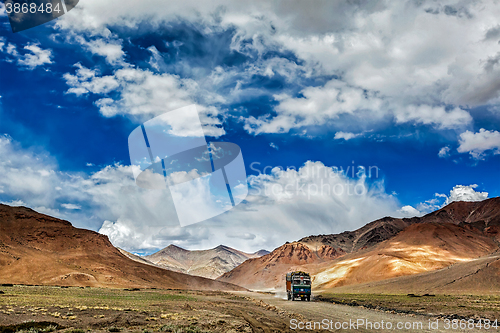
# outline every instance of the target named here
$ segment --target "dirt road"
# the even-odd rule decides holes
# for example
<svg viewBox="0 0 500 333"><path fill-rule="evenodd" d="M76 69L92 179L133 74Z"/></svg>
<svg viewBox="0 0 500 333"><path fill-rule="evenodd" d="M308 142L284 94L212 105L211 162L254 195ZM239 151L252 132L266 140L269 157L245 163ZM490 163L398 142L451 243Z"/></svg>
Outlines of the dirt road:
<svg viewBox="0 0 500 333"><path fill-rule="evenodd" d="M239 295L249 297L258 300L289 312L301 315L304 318L296 321L290 321L290 328L298 331L336 331L375 332L391 332L395 331L402 332L477 332L498 331L494 328L486 329L484 327L478 328L476 322L473 329L471 323L462 323L468 326L464 329L460 329L460 322L455 325L451 322L447 323L443 319L439 319L437 323L438 327L429 327L430 322L435 325L437 318L429 316L407 315L374 310L358 307L340 305L323 302L306 302L298 301L292 302L272 294L243 292L235 292ZM318 322L322 323L327 322L329 326L316 324L316 329L314 329L314 322ZM312 330L307 329L307 322L311 322Z"/></svg>

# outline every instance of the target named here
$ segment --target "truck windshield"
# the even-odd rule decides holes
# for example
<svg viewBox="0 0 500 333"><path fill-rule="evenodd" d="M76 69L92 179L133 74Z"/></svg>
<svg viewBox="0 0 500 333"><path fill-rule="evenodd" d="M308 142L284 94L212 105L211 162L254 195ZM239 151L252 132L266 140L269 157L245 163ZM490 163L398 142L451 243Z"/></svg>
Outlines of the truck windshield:
<svg viewBox="0 0 500 333"><path fill-rule="evenodd" d="M293 280L293 284L296 285L309 285L312 283L308 280L302 280L302 281L297 279L295 280Z"/></svg>

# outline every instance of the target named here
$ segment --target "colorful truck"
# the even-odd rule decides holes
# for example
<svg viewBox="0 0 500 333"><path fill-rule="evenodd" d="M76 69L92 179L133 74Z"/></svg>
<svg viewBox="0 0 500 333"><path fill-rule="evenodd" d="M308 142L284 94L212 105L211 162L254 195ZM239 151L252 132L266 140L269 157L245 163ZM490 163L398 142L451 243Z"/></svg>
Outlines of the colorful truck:
<svg viewBox="0 0 500 333"><path fill-rule="evenodd" d="M286 274L286 284L287 296L288 300L292 300L293 301L298 298L305 300L310 301L311 293L311 279L309 274L305 272L300 271L291 272Z"/></svg>

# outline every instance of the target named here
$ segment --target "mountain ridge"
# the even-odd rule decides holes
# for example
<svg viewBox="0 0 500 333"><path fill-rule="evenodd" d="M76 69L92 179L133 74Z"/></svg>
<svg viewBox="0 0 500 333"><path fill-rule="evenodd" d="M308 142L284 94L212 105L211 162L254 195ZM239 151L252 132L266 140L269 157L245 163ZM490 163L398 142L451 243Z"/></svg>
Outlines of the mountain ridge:
<svg viewBox="0 0 500 333"><path fill-rule="evenodd" d="M421 217L405 218L399 218L385 217L371 222L360 228L353 231L346 231L339 234L309 236L292 243L287 243L275 249L269 254L256 259L249 260L217 279L221 281L230 282L253 289L268 289L283 288L283 277L285 273L294 270L305 270L317 274L331 269L331 265L342 265L342 260L361 260L362 255L371 255L374 259L379 257L377 253L370 253L370 251L377 251L387 253L388 249L376 248L381 244L389 241L408 228L420 224L428 227L434 223L454 225L458 232L469 232L468 237L481 238L487 249L477 255L484 255L498 247L500 230L500 198L496 197L479 202L453 202L442 208ZM301 261L291 261L287 258L295 256L287 253L289 244L294 244L295 248L300 250L297 255L307 248L312 252L322 246L328 246L336 250L336 255L322 261L311 255L307 256ZM359 276L350 273L341 284L359 283ZM330 288L336 285L335 278L327 279L319 284ZM408 262L408 271L423 272L414 269L420 264L416 262ZM379 280L396 276L391 272L387 272L386 276L379 276ZM435 241L428 250L439 252ZM407 247L411 250L411 236L405 240ZM444 262L450 264L454 262L442 254ZM349 265L342 267L347 270L354 270L355 265ZM411 251L407 251L405 260L411 261L408 256L412 255ZM379 264L387 269L390 265L386 262ZM469 244L467 239L461 239L462 244ZM429 254L423 253L422 261ZM445 228L436 231L446 233ZM429 238L420 241L426 241L430 241L434 238ZM462 260L471 260L472 256L465 258ZM393 251L390 255L397 260ZM445 242L444 246L453 246ZM336 274L331 270L331 277ZM436 270L442 266L436 265ZM415 227L409 231L419 228Z"/></svg>
<svg viewBox="0 0 500 333"><path fill-rule="evenodd" d="M258 257L269 252L265 250L260 250L253 253L247 253L224 245L220 245L214 248L206 250L187 250L172 244L153 254L147 256L141 257L159 267L163 267L172 270L185 273L192 275L210 278L216 278L236 267L247 260Z"/></svg>
<svg viewBox="0 0 500 333"><path fill-rule="evenodd" d="M111 244L107 236L89 230L74 228L70 222L45 215L25 207L12 207L0 204L0 283L8 283L34 285L80 286L122 288L120 287L192 289L227 290L245 290L243 288L230 284L170 271L130 260Z"/></svg>

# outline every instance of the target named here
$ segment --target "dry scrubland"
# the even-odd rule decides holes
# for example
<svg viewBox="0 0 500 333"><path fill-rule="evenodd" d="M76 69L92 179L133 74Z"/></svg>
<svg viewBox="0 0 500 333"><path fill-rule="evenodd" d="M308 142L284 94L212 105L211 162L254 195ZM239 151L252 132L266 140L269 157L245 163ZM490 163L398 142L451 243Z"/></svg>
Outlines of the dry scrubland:
<svg viewBox="0 0 500 333"><path fill-rule="evenodd" d="M425 315L453 319L490 319L491 321L500 320L500 296L484 295L444 295L422 294L391 295L379 294L352 294L330 293L324 293L316 298L321 301L344 305L355 306L361 306L369 309L373 309L385 311L393 311L397 313Z"/></svg>
<svg viewBox="0 0 500 333"><path fill-rule="evenodd" d="M4 294L0 294L0 333L15 332L47 332L56 331L72 333L97 332L172 332L180 333L223 332L280 332L287 331L290 318L300 318L300 316L289 313L261 301L257 301L247 297L221 292L173 290L134 290L72 287L66 288L42 286L15 286L0 288Z"/></svg>
<svg viewBox="0 0 500 333"><path fill-rule="evenodd" d="M15 332L37 333L52 332L82 333L91 332L164 332L187 333L216 332L289 332L290 319L307 320L319 320L331 317L338 320L349 320L357 315L368 316L381 320L426 321L430 318L498 319L500 312L500 296L444 295L393 295L371 294L342 294L326 293L316 296L316 302L289 302L267 293L200 291L145 289L146 290L39 286L0 287L0 333Z"/></svg>
<svg viewBox="0 0 500 333"><path fill-rule="evenodd" d="M0 286L0 333L61 331L70 333L101 332L288 332L291 318L314 320L330 318L342 321L365 317L371 320L427 320L431 318L500 319L500 197L475 203L456 202L421 218L403 219L383 218L355 231L334 235L311 236L297 242L285 244L267 255L246 261L216 281L175 272L131 260L114 247L106 237L91 231L73 228L71 224L22 207L16 208L0 205L0 283L13 283L17 286ZM324 302L289 302L269 294L251 292L239 286L264 290L284 288L283 274L296 268L313 273L316 296ZM423 296L424 292L437 296Z"/></svg>

